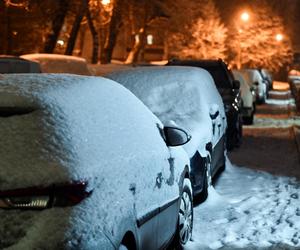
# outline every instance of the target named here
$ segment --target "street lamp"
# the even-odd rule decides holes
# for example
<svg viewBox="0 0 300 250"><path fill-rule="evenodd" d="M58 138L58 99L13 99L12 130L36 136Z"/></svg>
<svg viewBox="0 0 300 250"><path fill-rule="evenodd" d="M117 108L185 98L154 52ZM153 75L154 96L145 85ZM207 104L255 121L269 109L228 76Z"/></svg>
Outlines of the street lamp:
<svg viewBox="0 0 300 250"><path fill-rule="evenodd" d="M283 35L279 33L278 34L277 33L275 37L276 41L281 42L283 39Z"/></svg>
<svg viewBox="0 0 300 250"><path fill-rule="evenodd" d="M250 17L249 13L247 12L243 12L241 15L241 20L245 22L249 21Z"/></svg>
<svg viewBox="0 0 300 250"><path fill-rule="evenodd" d="M110 4L112 2L109 0L101 0L102 5L104 5L105 6Z"/></svg>
<svg viewBox="0 0 300 250"><path fill-rule="evenodd" d="M238 38L239 39L238 44L239 48L238 46L238 50L237 67L239 69L241 69L242 64L241 60L242 54L242 49L240 36L243 32L242 25L238 25L241 27L238 30L239 33ZM240 18L242 22L243 23L247 23L249 21L250 17L249 13L245 11L240 15Z"/></svg>

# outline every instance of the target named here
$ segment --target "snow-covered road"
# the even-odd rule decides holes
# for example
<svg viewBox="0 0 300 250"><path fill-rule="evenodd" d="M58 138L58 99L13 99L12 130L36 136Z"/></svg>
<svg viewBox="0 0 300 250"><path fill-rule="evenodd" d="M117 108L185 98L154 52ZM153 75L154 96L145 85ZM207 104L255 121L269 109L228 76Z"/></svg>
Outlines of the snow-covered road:
<svg viewBox="0 0 300 250"><path fill-rule="evenodd" d="M204 249L300 249L300 173L299 134L300 118L295 115L295 109L286 85L280 83L277 90L271 92L270 98L266 104L258 107L258 112L256 116L254 125L244 127L244 143L240 149L228 154L226 169L221 175L214 186L210 188L208 198L206 202L194 208L194 226L193 241L188 244L186 250Z"/></svg>

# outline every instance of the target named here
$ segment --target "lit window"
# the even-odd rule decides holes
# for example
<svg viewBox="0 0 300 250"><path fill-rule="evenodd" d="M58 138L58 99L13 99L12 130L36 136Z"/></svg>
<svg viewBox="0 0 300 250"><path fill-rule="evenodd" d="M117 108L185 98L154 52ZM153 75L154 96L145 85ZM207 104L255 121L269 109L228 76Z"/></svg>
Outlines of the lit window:
<svg viewBox="0 0 300 250"><path fill-rule="evenodd" d="M153 35L149 34L148 36L147 34L147 43L148 45L152 45L153 43Z"/></svg>

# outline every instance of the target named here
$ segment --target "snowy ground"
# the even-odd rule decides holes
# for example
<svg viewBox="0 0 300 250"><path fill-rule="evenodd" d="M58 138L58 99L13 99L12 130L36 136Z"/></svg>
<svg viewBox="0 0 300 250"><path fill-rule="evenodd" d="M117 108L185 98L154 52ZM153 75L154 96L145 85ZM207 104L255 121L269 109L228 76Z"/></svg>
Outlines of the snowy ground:
<svg viewBox="0 0 300 250"><path fill-rule="evenodd" d="M244 126L244 142L241 148L229 154L230 160L227 160L226 169L221 175L214 187L209 189L209 196L206 202L194 208L194 225L193 240L185 249L189 250L202 249L300 249L300 143L300 117L295 116L294 104L286 85L278 84L277 91L271 92L270 98L266 104L258 107L258 113L255 118L254 126Z"/></svg>

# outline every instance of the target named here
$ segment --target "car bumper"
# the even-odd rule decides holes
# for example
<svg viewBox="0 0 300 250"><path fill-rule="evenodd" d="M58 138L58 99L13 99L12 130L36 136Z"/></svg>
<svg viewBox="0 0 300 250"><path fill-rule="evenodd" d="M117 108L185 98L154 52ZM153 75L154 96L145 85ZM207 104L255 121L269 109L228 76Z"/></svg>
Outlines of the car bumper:
<svg viewBox="0 0 300 250"><path fill-rule="evenodd" d="M91 225L91 223L86 221L72 208L53 208L39 211L25 210L0 210L0 222L1 226L0 231L0 249L6 248L18 250L27 249L41 249L45 250L56 249L80 249L84 250L93 249L104 249L110 250L115 248L103 232L99 229L99 225Z"/></svg>

